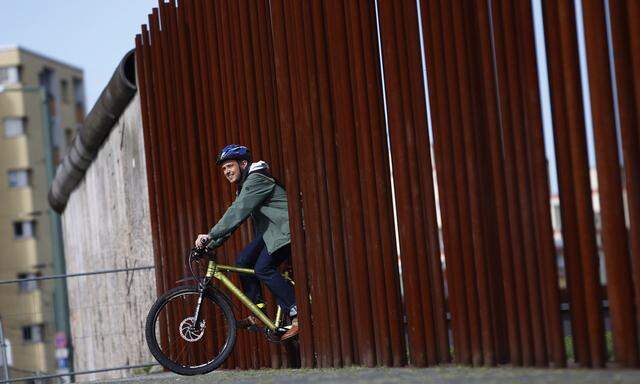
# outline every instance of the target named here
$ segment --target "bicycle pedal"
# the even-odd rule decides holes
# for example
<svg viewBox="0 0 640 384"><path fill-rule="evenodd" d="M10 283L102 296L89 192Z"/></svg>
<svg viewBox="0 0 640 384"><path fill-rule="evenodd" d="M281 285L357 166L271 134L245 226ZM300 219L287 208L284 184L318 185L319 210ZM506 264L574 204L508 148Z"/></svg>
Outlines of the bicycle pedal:
<svg viewBox="0 0 640 384"><path fill-rule="evenodd" d="M255 325L252 325L246 328L245 329L250 332L254 332L261 333L262 331L262 330L259 326Z"/></svg>

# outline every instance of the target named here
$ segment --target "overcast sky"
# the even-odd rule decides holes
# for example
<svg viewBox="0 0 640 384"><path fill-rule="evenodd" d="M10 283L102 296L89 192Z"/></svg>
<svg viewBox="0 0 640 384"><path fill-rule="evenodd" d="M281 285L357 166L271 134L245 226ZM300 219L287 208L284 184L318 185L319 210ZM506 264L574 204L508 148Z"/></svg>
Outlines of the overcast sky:
<svg viewBox="0 0 640 384"><path fill-rule="evenodd" d="M2 0L0 27L0 45L18 45L83 69L84 75L88 110L92 107L100 93L105 86L120 60L126 52L134 47L135 34L139 33L141 25L147 22L147 15L158 2L153 0Z"/></svg>

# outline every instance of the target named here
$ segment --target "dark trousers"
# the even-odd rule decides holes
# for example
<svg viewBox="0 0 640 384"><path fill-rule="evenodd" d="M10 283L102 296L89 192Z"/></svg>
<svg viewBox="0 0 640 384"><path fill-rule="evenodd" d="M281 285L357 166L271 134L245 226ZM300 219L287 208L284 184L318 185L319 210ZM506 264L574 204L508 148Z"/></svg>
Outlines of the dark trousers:
<svg viewBox="0 0 640 384"><path fill-rule="evenodd" d="M294 289L282 276L276 269L281 263L290 257L290 245L283 246L272 254L268 252L262 237L260 236L255 239L246 246L239 254L235 263L240 267L247 268L253 268L255 271L255 276L251 275L240 274L240 277L244 292L254 303L264 302L261 291L260 282L263 282L272 292L275 295L277 303L282 307L285 313L289 313L290 309L295 305Z"/></svg>

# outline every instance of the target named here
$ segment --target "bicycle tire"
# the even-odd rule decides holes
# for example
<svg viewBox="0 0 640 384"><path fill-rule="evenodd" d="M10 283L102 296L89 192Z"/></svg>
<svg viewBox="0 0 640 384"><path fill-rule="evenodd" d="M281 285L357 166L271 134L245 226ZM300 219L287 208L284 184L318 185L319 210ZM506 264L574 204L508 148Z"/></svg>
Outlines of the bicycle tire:
<svg viewBox="0 0 640 384"><path fill-rule="evenodd" d="M148 347L153 356L162 366L175 373L188 376L208 373L218 368L228 357L234 348L236 337L236 321L231 307L225 298L213 290L206 289L203 297L201 313L203 317L212 311L219 312L223 317L227 328L224 337L217 341L204 339L207 321L216 325L209 327L211 335L206 336L219 338L219 324L209 319L204 319L204 326L198 340L190 341L184 337L185 333L183 325L187 320L192 322L193 317L188 317L188 307L182 316L178 315L170 308L166 312L162 312L173 300L179 305L182 298L183 309L185 301L196 299L199 291L197 286L183 286L171 289L158 298L148 313L145 325L145 334ZM181 342L184 346L182 350L191 344L195 348L196 352L189 352L193 356L200 356L204 355L198 352L197 348L203 349L209 344L222 344L222 348L212 357L207 356L204 364L200 363L193 365L180 363L181 352L177 356L171 357L171 350L178 348ZM167 333L164 351L158 338L158 335L162 339L160 328L162 327L161 316L165 316L165 322L169 322L166 316L173 316L172 324L164 327ZM169 338L176 344L172 348ZM187 337L199 337L188 333ZM195 346L200 340L204 342ZM179 325L175 324L181 319ZM192 310L196 310L194 305Z"/></svg>

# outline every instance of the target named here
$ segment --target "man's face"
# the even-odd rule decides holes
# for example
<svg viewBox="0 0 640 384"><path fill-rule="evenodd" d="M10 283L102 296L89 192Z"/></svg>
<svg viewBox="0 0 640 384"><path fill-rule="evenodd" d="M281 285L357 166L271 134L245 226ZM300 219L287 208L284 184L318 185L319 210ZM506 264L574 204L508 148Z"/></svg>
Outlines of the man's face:
<svg viewBox="0 0 640 384"><path fill-rule="evenodd" d="M247 166L248 162L246 160L238 161L234 160L230 160L223 163L221 167L222 171L224 175L230 183L234 184L239 182L241 177L241 170Z"/></svg>

